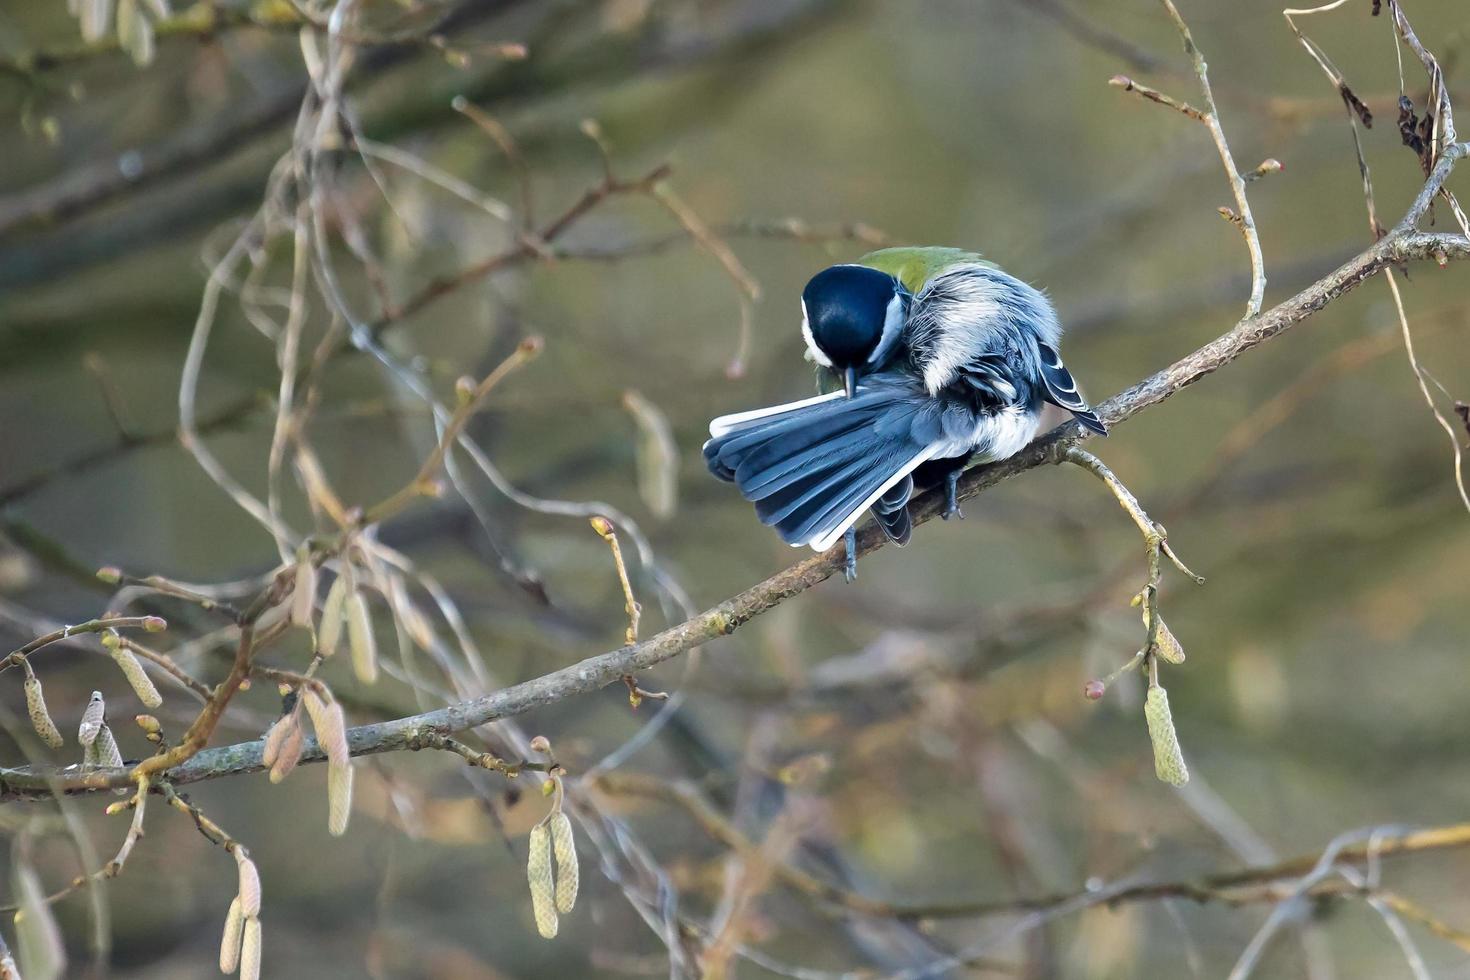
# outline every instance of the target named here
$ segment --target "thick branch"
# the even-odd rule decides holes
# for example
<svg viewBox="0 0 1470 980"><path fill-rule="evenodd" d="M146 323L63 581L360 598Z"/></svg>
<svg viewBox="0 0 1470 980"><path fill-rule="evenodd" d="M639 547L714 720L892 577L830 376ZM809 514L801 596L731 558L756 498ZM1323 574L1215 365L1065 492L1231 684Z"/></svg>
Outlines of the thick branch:
<svg viewBox="0 0 1470 980"><path fill-rule="evenodd" d="M353 756L403 750L421 734L450 735L596 690L732 632L745 623L827 579L843 565L841 546L803 561L692 618L639 643L592 657L557 671L471 700L414 716L352 728L347 735ZM1387 267L1417 260L1470 260L1470 238L1442 233L1404 232L1388 236L1303 291L1258 316L1243 320L1227 333L1100 405L1097 412L1114 426L1237 359L1242 354L1298 324ZM1052 431L1009 460L975 468L966 474L960 486L960 499L967 499L994 485L1041 464L1060 462L1066 448L1088 437L1075 423ZM69 793L94 791L127 784L126 770L93 772L84 776L29 769L0 770L0 801L51 796L54 787ZM262 742L254 741L206 750L168 771L166 779L184 783L261 770ZM913 503L913 522L924 523L942 510L942 494L930 492ZM860 554L882 547L884 537L874 525L859 534ZM313 740L303 752L302 761L318 761L325 757Z"/></svg>

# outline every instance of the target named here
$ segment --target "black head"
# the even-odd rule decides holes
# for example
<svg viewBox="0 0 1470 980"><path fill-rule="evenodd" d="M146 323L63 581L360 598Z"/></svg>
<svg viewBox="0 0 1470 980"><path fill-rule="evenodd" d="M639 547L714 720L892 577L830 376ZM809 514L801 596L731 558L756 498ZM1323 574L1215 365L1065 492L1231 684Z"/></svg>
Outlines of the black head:
<svg viewBox="0 0 1470 980"><path fill-rule="evenodd" d="M893 276L864 266L838 265L824 270L811 279L803 291L803 333L815 361L842 377L850 398L862 373L881 368L893 352L907 314L908 294Z"/></svg>

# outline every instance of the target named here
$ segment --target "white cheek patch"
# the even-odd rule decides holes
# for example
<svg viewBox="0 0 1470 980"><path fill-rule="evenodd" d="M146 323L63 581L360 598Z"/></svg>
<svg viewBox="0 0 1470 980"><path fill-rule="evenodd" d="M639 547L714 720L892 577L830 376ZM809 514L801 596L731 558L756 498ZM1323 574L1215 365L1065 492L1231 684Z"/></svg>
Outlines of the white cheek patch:
<svg viewBox="0 0 1470 980"><path fill-rule="evenodd" d="M801 302L802 314L802 321L801 328L803 337L808 349L808 356L819 365L829 368L833 366L832 362L816 343L810 327L808 312L803 298Z"/></svg>
<svg viewBox="0 0 1470 980"><path fill-rule="evenodd" d="M879 365L887 359L896 343L905 324L907 310L903 295L896 293L887 306L882 334L878 343L866 363L874 366Z"/></svg>

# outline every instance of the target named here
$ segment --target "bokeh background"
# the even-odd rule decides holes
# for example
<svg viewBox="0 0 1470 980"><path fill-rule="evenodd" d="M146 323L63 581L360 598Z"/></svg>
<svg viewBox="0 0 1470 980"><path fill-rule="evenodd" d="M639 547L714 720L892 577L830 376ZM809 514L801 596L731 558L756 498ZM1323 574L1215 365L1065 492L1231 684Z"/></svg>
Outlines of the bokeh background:
<svg viewBox="0 0 1470 980"><path fill-rule="evenodd" d="M866 557L855 585L832 580L644 681L684 695L676 718L620 767L670 784L687 780L773 858L896 905L1015 900L1125 880L1172 881L1318 851L1340 832L1365 825L1452 825L1468 818L1470 520L1453 490L1450 449L1415 387L1386 285L1374 280L1259 350L1122 426L1095 449L1158 517L1205 587L1166 573L1162 607L1190 658L1164 675L1194 782L1180 793L1154 780L1136 677L1089 704L1080 689L1132 655L1142 631L1127 600L1144 576L1138 535L1101 486L1078 470L1036 469L969 502L965 522L923 525L911 546ZM420 42L362 55L349 97L364 131L519 207L518 168L448 101L461 92L502 122L519 147L542 223L602 177L581 120L597 119L620 176L671 163L670 184L760 282L742 374L727 370L741 345L741 293L724 268L647 195L602 203L559 242L575 256L523 264L451 294L385 334L447 397L460 374L482 375L527 333L545 337L545 354L498 389L472 430L514 485L546 498L606 501L639 522L664 568L702 609L796 560L731 489L706 475L698 450L711 416L810 394L795 297L811 273L884 241L974 247L1052 295L1068 328L1066 360L1096 402L1226 331L1244 310L1248 265L1239 233L1214 211L1231 198L1205 127L1106 84L1121 72L1195 103L1199 91L1169 20L1147 0L929 0L918 2L549 0L472 4L440 47ZM208 266L260 197L269 166L285 147L305 76L293 31L241 28L161 40L147 69L112 51L17 69L26 51L74 51L81 41L63 3L0 2L0 543L0 633L13 648L47 622L88 619L110 601L89 571L107 563L199 583L232 580L272 566L273 544L172 440L179 376ZM364 764L352 832L329 839L319 766L272 787L261 774L194 786L191 797L251 846L265 881L266 971L269 977L600 977L668 975L668 953L585 851L582 900L554 942L535 936L524 879L525 831L545 808L533 786L466 778L456 758L389 755ZM1223 977L1272 906L1168 899L1085 909L1029 929L1019 915L877 924L842 914L748 873L679 805L587 787L661 865L686 914L707 919L735 880L753 889L740 940L766 962L735 956L726 976L912 968L989 938L983 960L936 976ZM1208 60L1225 127L1242 170L1274 156L1286 169L1250 185L1274 303L1321 276L1371 241L1348 125L1338 96L1269 1L1180 4ZM476 483L497 535L494 547L462 502L424 503L382 533L447 584L499 681L523 680L619 645L625 618L606 548L582 518L535 513ZM121 879L106 884L112 976L193 978L212 972L234 864L161 806ZM381 187L350 158L341 176L396 298L513 242L514 229L401 169L383 166ZM311 435L335 484L368 503L402 484L434 441L423 411L365 357L348 357L328 372ZM1364 141L1382 221L1395 222L1422 179L1393 126L1399 81L1390 23L1356 0L1306 24L1375 114ZM203 416L260 399L208 438L246 486L262 488L277 372L273 347L226 301L201 382ZM1361 900L1322 900L1270 949L1256 976L1370 978L1411 975L1385 923ZM1455 395L1470 397L1466 269L1414 267L1404 290L1421 362ZM620 686L523 717L576 775L636 734L660 706L631 711ZM1393 859L1383 881L1453 926L1470 929L1470 857L1452 851ZM36 659L63 731L96 687L134 713L123 677L84 643ZM622 404L634 388L668 419L677 447L677 507L659 517L639 490L640 428ZM10 803L0 822L53 889L77 873L77 855L49 805ZM1417 0L1408 12L1459 92L1470 26L1459 0ZM402 716L436 700L394 679L357 691L344 664L328 665L356 723ZM79 893L56 905L75 976L97 974L88 899ZM106 186L131 172L147 181L40 218L24 209L59 188ZM233 708L220 739L255 738L277 708L260 684ZM1433 976L1470 976L1470 953L1410 924ZM95 796L70 808L105 860L124 830ZM647 632L677 620L634 561ZM164 725L181 730L194 703L165 687ZM6 677L0 701L23 720L20 678ZM137 444L121 442L106 400L114 397ZM226 661L204 651L189 666L216 678ZM6 765L34 751L24 740L4 743ZM1409 92L1423 105L1423 75L1408 61ZM812 241L792 241L786 219L809 222ZM508 61L493 46L524 42L528 58ZM125 755L147 746L125 725ZM272 662L305 662L289 645Z"/></svg>

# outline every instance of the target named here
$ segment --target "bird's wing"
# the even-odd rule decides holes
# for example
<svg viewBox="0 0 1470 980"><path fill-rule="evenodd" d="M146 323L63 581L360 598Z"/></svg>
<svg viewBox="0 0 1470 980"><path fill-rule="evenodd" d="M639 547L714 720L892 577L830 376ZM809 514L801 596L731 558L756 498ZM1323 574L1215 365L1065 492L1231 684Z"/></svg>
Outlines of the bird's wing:
<svg viewBox="0 0 1470 980"><path fill-rule="evenodd" d="M1082 425L1101 435L1107 435L1107 427L1080 395L1075 381L1063 362L1058 351L1048 343L1038 341L1040 373L1046 388L1046 400L1072 413Z"/></svg>
<svg viewBox="0 0 1470 980"><path fill-rule="evenodd" d="M1004 354L984 354L975 356L961 364L956 371L954 383L964 385L985 406L995 408L1011 404L1017 400L1018 391L1009 378L1014 375L1015 369Z"/></svg>

